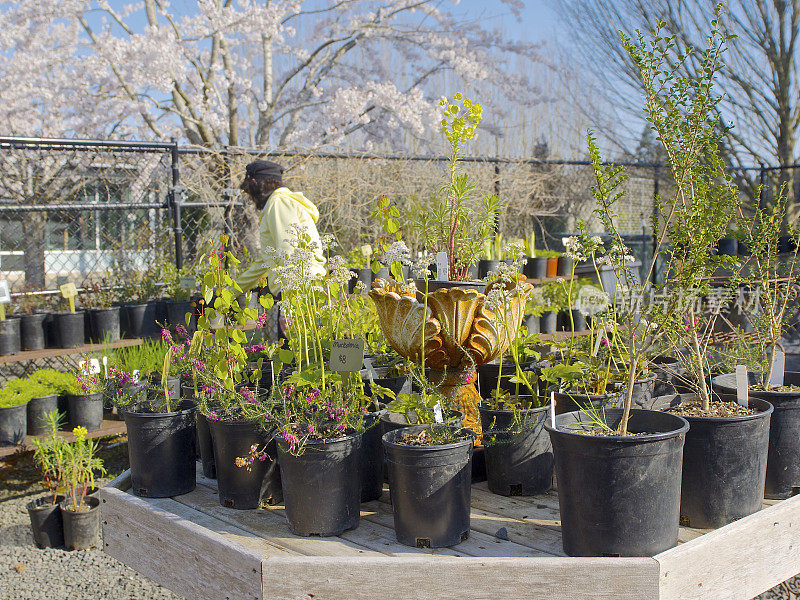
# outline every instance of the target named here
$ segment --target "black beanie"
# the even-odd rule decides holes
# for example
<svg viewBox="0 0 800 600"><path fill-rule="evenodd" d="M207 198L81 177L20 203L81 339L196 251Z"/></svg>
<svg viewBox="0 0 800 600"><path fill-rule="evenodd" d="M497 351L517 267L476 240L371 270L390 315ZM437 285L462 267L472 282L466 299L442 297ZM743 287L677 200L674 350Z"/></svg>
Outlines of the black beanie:
<svg viewBox="0 0 800 600"><path fill-rule="evenodd" d="M282 180L283 167L275 162L260 160L256 160L247 165L246 170L246 175L253 179L257 179L261 178L268 179Z"/></svg>

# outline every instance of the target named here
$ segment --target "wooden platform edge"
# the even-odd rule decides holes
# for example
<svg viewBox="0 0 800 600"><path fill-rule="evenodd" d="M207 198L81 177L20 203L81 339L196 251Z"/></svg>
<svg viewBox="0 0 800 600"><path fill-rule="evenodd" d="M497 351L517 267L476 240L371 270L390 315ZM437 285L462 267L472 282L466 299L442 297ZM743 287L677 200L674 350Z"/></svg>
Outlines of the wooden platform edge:
<svg viewBox="0 0 800 600"><path fill-rule="evenodd" d="M181 517L153 506L143 500L107 484L97 492L101 502L101 519L103 551L153 581L188 599L209 600L262 600L262 583L261 563L264 555ZM123 473L118 479L117 485L125 485L127 473Z"/></svg>
<svg viewBox="0 0 800 600"><path fill-rule="evenodd" d="M262 562L263 600L292 600L312 598L316 600L372 600L389 597L405 600L447 600L461 596L476 600L496 600L506 598L547 598L551 600L658 600L658 563L650 558L535 558L439 557L434 562L428 557L307 557L268 557Z"/></svg>
<svg viewBox="0 0 800 600"><path fill-rule="evenodd" d="M72 355L77 354L85 354L103 351L107 349L115 349L139 345L144 342L144 338L126 338L115 342L101 343L89 343L73 348L49 348L38 350L22 351L16 354L10 355L0 356L0 365Z"/></svg>
<svg viewBox="0 0 800 600"><path fill-rule="evenodd" d="M749 600L800 573L800 495L781 502L659 554L654 557L659 565L659 591L661 600L724 599Z"/></svg>

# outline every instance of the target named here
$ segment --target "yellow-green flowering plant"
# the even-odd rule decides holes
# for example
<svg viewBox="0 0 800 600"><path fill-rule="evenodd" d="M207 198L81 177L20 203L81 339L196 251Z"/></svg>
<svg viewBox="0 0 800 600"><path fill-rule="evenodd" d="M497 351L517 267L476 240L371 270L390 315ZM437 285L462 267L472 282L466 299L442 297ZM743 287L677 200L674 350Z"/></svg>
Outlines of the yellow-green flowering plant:
<svg viewBox="0 0 800 600"><path fill-rule="evenodd" d="M106 472L103 466L103 462L96 454L98 445L96 441L87 438L88 430L84 427L80 426L73 429L74 442L65 444L63 448L64 459L63 464L64 480L67 490L68 508L73 511L80 511L86 509L85 499L89 490L95 486L95 472L103 476Z"/></svg>

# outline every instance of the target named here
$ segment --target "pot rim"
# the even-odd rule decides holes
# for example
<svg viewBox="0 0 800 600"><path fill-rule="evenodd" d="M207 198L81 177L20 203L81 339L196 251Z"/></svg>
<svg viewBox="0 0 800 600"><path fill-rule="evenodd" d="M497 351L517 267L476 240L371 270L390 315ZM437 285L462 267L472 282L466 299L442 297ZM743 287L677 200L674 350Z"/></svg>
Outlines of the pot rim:
<svg viewBox="0 0 800 600"><path fill-rule="evenodd" d="M758 408L752 405L753 401L768 405L755 413L746 415L737 415L725 417L702 416L684 415L675 415L683 418L689 422L706 423L715 423L717 424L738 422L752 420L765 417L771 414L774 410L774 406L766 400L754 397L749 399L750 408ZM680 394L676 395L668 395L665 397L671 397L689 395L693 394ZM658 411L672 414L667 409Z"/></svg>
<svg viewBox="0 0 800 600"><path fill-rule="evenodd" d="M545 429L550 433L554 433L578 439L582 439L591 440L599 442L604 441L621 444L633 444L641 442L649 442L665 440L684 434L689 430L690 426L689 422L681 416L661 411L657 411L645 409L631 409L631 415L635 412L648 412L657 413L661 415L668 415L682 421L681 427L668 432L644 433L638 435L624 436L599 436L583 433L578 433L563 429L552 427L550 420L547 420L544 425ZM556 421L569 415L577 414L581 414L583 411L573 411L556 416ZM624 409L606 409L609 410L617 410L621 411Z"/></svg>
<svg viewBox="0 0 800 600"><path fill-rule="evenodd" d="M56 494L56 502L52 504L37 505L36 503L42 500L50 500L53 496L48 493L46 494L40 495L26 503L26 510L30 512L35 512L47 509L58 508L60 504L67 497L62 494Z"/></svg>
<svg viewBox="0 0 800 600"><path fill-rule="evenodd" d="M75 511L66 507L67 503L72 501L67 495L59 504L61 510L72 515L82 515L90 513L100 508L100 499L95 496L91 496L87 495L84 499L84 503L89 504L90 508L84 511Z"/></svg>
<svg viewBox="0 0 800 600"><path fill-rule="evenodd" d="M170 417L184 415L197 410L198 404L194 400L184 398L180 400L180 404L187 402L191 404L191 406L170 412L136 412L127 410L127 406L117 407L118 411L120 411L124 414L128 414L143 418L155 418ZM147 402L139 402L131 405L136 406L142 404L147 404Z"/></svg>
<svg viewBox="0 0 800 600"><path fill-rule="evenodd" d="M771 394L782 399L788 399L794 397L800 397L800 390L792 391L762 390L749 390L752 392L756 392L760 394ZM725 377L735 376L735 373L724 373L712 377L712 385L716 385L723 393L734 394L736 393L736 388L725 385L718 381L720 378ZM796 373L793 371L785 371L785 373ZM748 371L748 376L753 372Z"/></svg>
<svg viewBox="0 0 800 600"><path fill-rule="evenodd" d="M388 446L405 449L409 449L412 451L429 451L433 449L441 450L452 449L467 445L473 445L478 436L472 430L462 427L458 427L450 425L446 426L452 429L462 430L469 433L467 438L452 443L432 446L415 446L399 443L386 438L397 437L403 432L410 429L419 431L430 428L431 424L424 424L422 425L413 425L393 430L388 432L380 437L384 446Z"/></svg>

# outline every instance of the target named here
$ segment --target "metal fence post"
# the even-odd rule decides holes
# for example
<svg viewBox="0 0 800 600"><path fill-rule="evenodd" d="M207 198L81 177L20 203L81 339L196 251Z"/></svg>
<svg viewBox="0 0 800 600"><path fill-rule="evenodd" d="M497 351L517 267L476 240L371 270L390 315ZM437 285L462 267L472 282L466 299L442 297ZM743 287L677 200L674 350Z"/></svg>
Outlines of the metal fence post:
<svg viewBox="0 0 800 600"><path fill-rule="evenodd" d="M175 264L177 269L181 269L183 265L182 230L182 219L181 212L182 190L179 186L179 150L177 141L174 137L170 139L172 143L171 154L171 167L172 183L168 197L168 201L172 210L173 222L173 229L175 244Z"/></svg>

